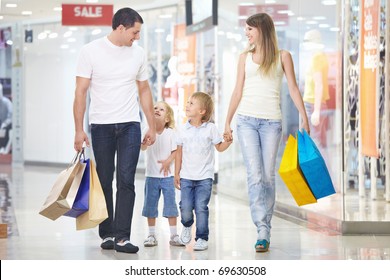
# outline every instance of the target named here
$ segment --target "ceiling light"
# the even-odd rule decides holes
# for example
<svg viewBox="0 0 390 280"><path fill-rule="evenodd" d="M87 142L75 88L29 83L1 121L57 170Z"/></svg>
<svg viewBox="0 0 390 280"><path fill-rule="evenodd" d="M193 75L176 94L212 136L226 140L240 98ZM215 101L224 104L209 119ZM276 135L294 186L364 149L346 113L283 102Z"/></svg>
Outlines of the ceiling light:
<svg viewBox="0 0 390 280"><path fill-rule="evenodd" d="M54 6L53 11L59 11L57 12L62 11L62 7L55 7Z"/></svg>
<svg viewBox="0 0 390 280"><path fill-rule="evenodd" d="M42 32L38 34L37 38L40 40L46 39L47 37L47 33L46 32Z"/></svg>
<svg viewBox="0 0 390 280"><path fill-rule="evenodd" d="M328 6L332 5L336 5L337 3L337 1L335 0L323 0L320 2L324 5Z"/></svg>
<svg viewBox="0 0 390 280"><path fill-rule="evenodd" d="M63 34L63 37L67 38L68 37L72 36L72 34L73 32L69 30L67 31Z"/></svg>
<svg viewBox="0 0 390 280"><path fill-rule="evenodd" d="M52 33L47 36L52 39L54 38L57 38L58 37L58 33Z"/></svg>
<svg viewBox="0 0 390 280"><path fill-rule="evenodd" d="M21 14L27 16L28 15L32 15L32 11L22 11Z"/></svg>
<svg viewBox="0 0 390 280"><path fill-rule="evenodd" d="M9 3L8 2L5 6L8 8L16 8L17 6L17 4Z"/></svg>
<svg viewBox="0 0 390 280"><path fill-rule="evenodd" d="M99 1L97 0L86 0L86 3L96 3Z"/></svg>
<svg viewBox="0 0 390 280"><path fill-rule="evenodd" d="M255 4L254 3L246 2L247 3L243 2L245 3L240 3L239 6L254 6Z"/></svg>

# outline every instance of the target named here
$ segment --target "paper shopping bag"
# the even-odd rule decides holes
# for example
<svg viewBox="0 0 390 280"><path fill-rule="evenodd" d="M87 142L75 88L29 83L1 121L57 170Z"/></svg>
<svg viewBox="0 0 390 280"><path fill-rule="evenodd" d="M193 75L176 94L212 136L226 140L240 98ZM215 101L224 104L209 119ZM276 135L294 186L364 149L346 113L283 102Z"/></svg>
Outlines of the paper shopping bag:
<svg viewBox="0 0 390 280"><path fill-rule="evenodd" d="M298 147L297 140L291 135L289 135L281 161L279 170L279 174L289 190L297 204L300 206L316 202L317 201L309 187L299 167L298 162Z"/></svg>
<svg viewBox="0 0 390 280"><path fill-rule="evenodd" d="M105 197L98 176L94 162L90 159L90 179L89 202L89 210L76 218L76 230L82 230L92 228L98 225L103 221L108 218L108 214L107 209Z"/></svg>
<svg viewBox="0 0 390 280"><path fill-rule="evenodd" d="M298 159L299 165L305 177L307 182L315 197L318 199L328 196L335 193L335 190L329 173L325 162L320 152L314 142L310 137L304 129L302 133L298 131Z"/></svg>
<svg viewBox="0 0 390 280"><path fill-rule="evenodd" d="M79 187L77 191L77 194L74 200L72 207L69 211L64 214L64 216L74 217L74 218L84 213L88 210L89 204L89 199L90 177L90 159L87 159L83 161L86 164L83 176ZM68 201L69 196L68 194L67 201ZM71 203L71 201L68 202Z"/></svg>
<svg viewBox="0 0 390 280"><path fill-rule="evenodd" d="M70 210L76 197L77 191L80 185L85 168L86 164L80 161L80 158L83 153L77 153L70 166L66 169L61 172L57 178L50 192L39 213L40 214L52 220L55 220Z"/></svg>

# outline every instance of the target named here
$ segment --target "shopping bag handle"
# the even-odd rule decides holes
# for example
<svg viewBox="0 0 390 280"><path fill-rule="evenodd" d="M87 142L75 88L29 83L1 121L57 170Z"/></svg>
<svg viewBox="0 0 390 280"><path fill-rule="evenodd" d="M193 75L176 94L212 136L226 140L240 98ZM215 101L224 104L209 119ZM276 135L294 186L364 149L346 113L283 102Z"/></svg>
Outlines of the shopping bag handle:
<svg viewBox="0 0 390 280"><path fill-rule="evenodd" d="M85 150L83 146L82 149L82 150L76 153L76 154L70 163L67 168L68 169L72 166L79 161L83 160L81 159L85 160Z"/></svg>

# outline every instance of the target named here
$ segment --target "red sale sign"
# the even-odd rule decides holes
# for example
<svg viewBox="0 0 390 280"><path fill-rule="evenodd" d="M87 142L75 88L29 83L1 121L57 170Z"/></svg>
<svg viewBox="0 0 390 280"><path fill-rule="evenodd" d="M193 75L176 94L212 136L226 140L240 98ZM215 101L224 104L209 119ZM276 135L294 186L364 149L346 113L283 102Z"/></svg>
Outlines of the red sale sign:
<svg viewBox="0 0 390 280"><path fill-rule="evenodd" d="M95 5L73 4L62 4L62 25L82 25L105 26L111 26L112 22L113 12L113 5Z"/></svg>

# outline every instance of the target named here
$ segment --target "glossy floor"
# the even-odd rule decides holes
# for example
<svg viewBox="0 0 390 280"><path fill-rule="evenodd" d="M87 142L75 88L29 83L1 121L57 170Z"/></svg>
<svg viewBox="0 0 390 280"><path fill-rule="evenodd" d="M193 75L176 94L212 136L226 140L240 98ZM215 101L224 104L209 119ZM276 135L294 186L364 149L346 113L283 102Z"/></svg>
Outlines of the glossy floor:
<svg viewBox="0 0 390 280"><path fill-rule="evenodd" d="M143 201L143 176L138 174L136 184L137 194L132 228L131 242L141 247L137 254L118 253L112 250L101 250L99 246L101 241L96 229L76 231L74 219L63 216L54 222L38 214L38 212L45 199L57 175L61 169L57 168L25 166L20 168L0 167L2 222L7 222L9 226L9 238L0 239L0 259L5 260L113 260L117 259L130 260L290 260L345 260L349 259L360 260L390 260L390 236L344 236L317 226L301 223L297 224L274 216L270 250L266 253L255 253L254 246L256 239L256 232L251 220L247 202L214 191L210 204L210 235L208 251L193 252L194 240L186 248L170 247L168 221L164 218L159 218L157 224L158 246L146 249L142 244L148 233L146 219L141 216ZM182 227L178 221L178 232Z"/></svg>

